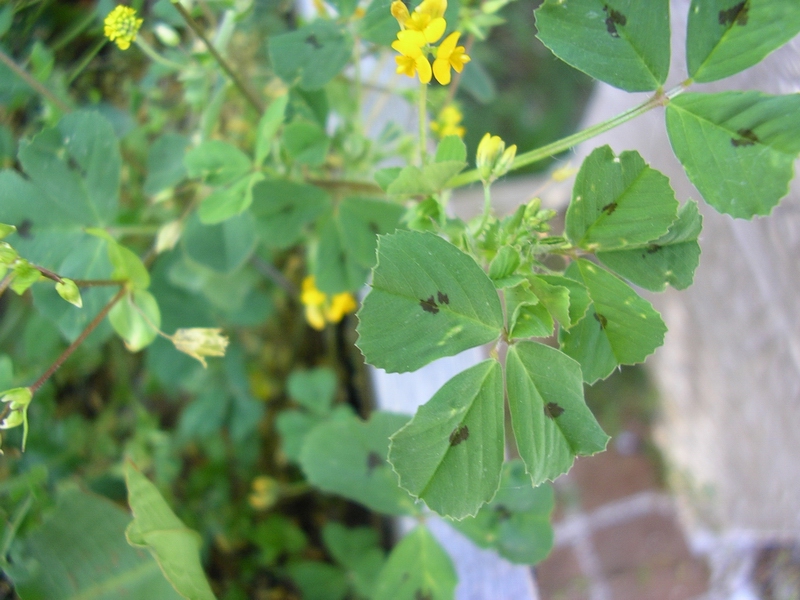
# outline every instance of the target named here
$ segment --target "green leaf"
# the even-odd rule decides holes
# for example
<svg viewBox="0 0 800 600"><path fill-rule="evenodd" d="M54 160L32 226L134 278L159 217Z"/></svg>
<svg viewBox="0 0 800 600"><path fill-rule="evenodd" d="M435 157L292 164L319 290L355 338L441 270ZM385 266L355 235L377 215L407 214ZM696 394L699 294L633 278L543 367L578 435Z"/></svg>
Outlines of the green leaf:
<svg viewBox="0 0 800 600"><path fill-rule="evenodd" d="M289 99L288 93L273 99L269 106L261 118L257 129L256 140L255 163L256 167L261 166L270 153L273 141L275 139L278 130L283 123Z"/></svg>
<svg viewBox="0 0 800 600"><path fill-rule="evenodd" d="M304 227L315 220L331 202L328 194L319 187L282 180L264 180L255 185L253 189L253 199L250 211L255 218L255 230L257 235L268 247L281 249L290 247L302 240Z"/></svg>
<svg viewBox="0 0 800 600"><path fill-rule="evenodd" d="M161 136L150 146L147 159L147 175L143 187L144 193L151 196L175 185L186 177L186 168L184 164L184 155L190 141L183 135L169 133Z"/></svg>
<svg viewBox="0 0 800 600"><path fill-rule="evenodd" d="M467 92L479 103L485 105L494 101L497 96L497 88L491 76L481 62L473 57L471 61L465 66L461 81L461 87Z"/></svg>
<svg viewBox="0 0 800 600"><path fill-rule="evenodd" d="M57 282L55 288L58 294L65 300L78 308L82 308L82 301L79 288L74 282L73 280L67 278L63 278L61 282Z"/></svg>
<svg viewBox="0 0 800 600"><path fill-rule="evenodd" d="M650 0L646 3L639 0L547 0L535 12L539 39L557 56L569 64L595 78L627 91L655 91L666 81L670 60L670 33L669 0Z"/></svg>
<svg viewBox="0 0 800 600"><path fill-rule="evenodd" d="M431 233L399 231L393 235L381 236L378 243L378 263L374 269L372 287L359 312L358 345L368 362L389 372L413 371L438 358L454 355L469 348L490 342L498 338L504 326L502 308L494 285L474 259L443 239Z"/></svg>
<svg viewBox="0 0 800 600"><path fill-rule="evenodd" d="M435 156L435 162L446 162L448 161L467 162L467 148L463 141L456 135L448 135L438 144Z"/></svg>
<svg viewBox="0 0 800 600"><path fill-rule="evenodd" d="M395 231L405 210L401 205L379 200L353 197L344 199L339 205L338 213L321 221L319 225L319 243L316 249L313 271L318 289L328 294L359 290L367 280L369 270L376 264L376 254L377 236Z"/></svg>
<svg viewBox="0 0 800 600"><path fill-rule="evenodd" d="M324 163L330 144L330 139L322 128L314 122L296 121L284 127L282 141L285 149L290 158L298 163L313 166L319 166Z"/></svg>
<svg viewBox="0 0 800 600"><path fill-rule="evenodd" d="M217 140L207 140L185 154L184 161L188 176L192 178L201 178L209 185L213 186L229 184L239 179L251 170L251 159L240 150L231 144Z"/></svg>
<svg viewBox="0 0 800 600"><path fill-rule="evenodd" d="M326 422L313 429L306 437L301 453L300 462L309 482L323 491L340 495L360 503L375 511L391 515L413 515L419 513L413 499L397 485L397 480L386 460L390 436L407 422L407 416L375 411L367 423L354 416Z"/></svg>
<svg viewBox="0 0 800 600"><path fill-rule="evenodd" d="M597 253L597 258L608 267L634 284L651 291L663 291L668 283L677 289L685 289L692 283L694 272L699 263L701 249L697 241L702 228L702 218L694 201L689 201L681 207L678 218L665 235L650 243L633 248Z"/></svg>
<svg viewBox="0 0 800 600"><path fill-rule="evenodd" d="M387 191L388 187L399 175L403 169L400 167L389 167L376 170L374 178L383 191Z"/></svg>
<svg viewBox="0 0 800 600"><path fill-rule="evenodd" d="M334 559L347 570L348 578L357 592L364 597L371 598L377 577L385 562L384 553L380 545L380 541L376 530L368 527L347 528L337 522L330 522L322 529L322 537L326 547Z"/></svg>
<svg viewBox="0 0 800 600"><path fill-rule="evenodd" d="M453 600L457 581L457 576L450 557L424 525L419 525L402 539L394 548L379 576L375 588L373 600Z"/></svg>
<svg viewBox="0 0 800 600"><path fill-rule="evenodd" d="M281 437L281 449L289 460L299 464L302 449L307 435L318 425L326 421L341 420L347 421L353 418L353 411L349 406L339 405L324 415L297 410L284 410L279 413L276 419L276 428Z"/></svg>
<svg viewBox="0 0 800 600"><path fill-rule="evenodd" d="M552 548L554 539L553 529L550 523L550 516L554 507L554 495L552 485L546 484L533 487L522 460L517 459L504 464L500 487L492 502L482 508L476 516L451 523L457 529L466 535L481 547L494 549L503 557L516 564L535 564L546 558Z"/></svg>
<svg viewBox="0 0 800 600"><path fill-rule="evenodd" d="M518 252L515 248L508 246L503 246L498 251L494 258L489 265L489 277L495 281L504 279L510 277L516 270L520 263L520 257Z"/></svg>
<svg viewBox="0 0 800 600"><path fill-rule="evenodd" d="M344 29L333 21L319 19L292 32L269 37L269 52L271 63L279 77L290 85L296 85L306 90L315 90L321 88L342 71L352 56L353 40Z"/></svg>
<svg viewBox="0 0 800 600"><path fill-rule="evenodd" d="M137 352L152 343L158 333L156 328L160 327L160 314L158 304L154 297L149 292L142 290L138 290L127 295L114 305L109 313L108 318L113 328L124 341L128 349L132 352Z"/></svg>
<svg viewBox="0 0 800 600"><path fill-rule="evenodd" d="M335 7L337 11L340 18L347 18L351 16L356 8L358 4L358 0L330 0L330 4Z"/></svg>
<svg viewBox="0 0 800 600"><path fill-rule="evenodd" d="M800 14L795 0L693 0L689 13L687 39L687 62L689 74L697 82L710 82L735 74L759 62L770 53L790 40L800 32Z"/></svg>
<svg viewBox="0 0 800 600"><path fill-rule="evenodd" d="M221 223L207 226L203 225L196 214L191 216L187 221L182 240L184 252L190 259L219 273L230 273L236 270L251 256L256 243L253 218L250 213L245 212Z"/></svg>
<svg viewBox="0 0 800 600"><path fill-rule="evenodd" d="M509 315L508 326L510 339L521 339L533 337L548 337L553 334L554 328L553 318L548 310L539 300L536 294L530 290L530 283L526 280L519 285L505 289L505 294L507 315Z"/></svg>
<svg viewBox="0 0 800 600"><path fill-rule="evenodd" d="M197 213L201 222L208 225L217 224L242 213L251 205L253 197L252 193L254 185L263 180L265 175L258 173L252 173L241 178L230 185L219 188L214 191L202 201Z"/></svg>
<svg viewBox="0 0 800 600"><path fill-rule="evenodd" d="M648 166L636 151L625 151L617 157L608 145L594 150L584 161L577 176L570 205L567 210L565 227L566 235L575 245L591 251L616 249L647 242L665 234L677 215L678 204L667 177Z"/></svg>
<svg viewBox="0 0 800 600"><path fill-rule="evenodd" d="M757 92L727 92L716 94L685 94L673 98L667 106L666 117L668 134L674 151L692 181L707 202L717 210L735 217L748 219L756 215L767 215L788 192L794 161L800 151L800 95L771 96Z"/></svg>
<svg viewBox="0 0 800 600"><path fill-rule="evenodd" d="M529 278L531 288L540 300L560 323L561 327L568 329L583 319L591 302L588 291L584 285L570 278L556 275L540 275ZM568 308L565 315L564 308L564 300L563 291L559 288L565 288L568 293Z"/></svg>
<svg viewBox="0 0 800 600"><path fill-rule="evenodd" d="M335 372L329 368L320 367L308 370L299 369L292 371L287 382L287 390L290 397L314 414L325 415L330 412L337 388L337 380Z"/></svg>
<svg viewBox="0 0 800 600"><path fill-rule="evenodd" d="M24 259L18 259L12 270L13 276L11 280L10 287L16 294L21 295L37 282L43 278L41 272Z"/></svg>
<svg viewBox="0 0 800 600"><path fill-rule="evenodd" d="M344 600L347 593L347 583L345 575L341 569L329 564L307 560L290 563L286 568L288 573L301 593L301 597L313 600Z"/></svg>
<svg viewBox="0 0 800 600"><path fill-rule="evenodd" d="M21 599L74 600L81 597L96 600L116 600L120 598L157 598L161 600L177 600L181 598L163 576L157 563L144 553L131 547L125 542L124 533L130 518L128 513L104 498L70 487L59 493L56 508L39 527L32 530L19 540L15 552L21 553L16 567L9 570L16 591ZM25 573L19 564L34 560L36 565L30 573Z"/></svg>
<svg viewBox="0 0 800 600"><path fill-rule="evenodd" d="M602 430L584 401L581 368L577 362L558 350L535 342L521 342L509 347L506 362L506 381L512 425L518 450L534 486L567 472L573 464L576 455L590 455L604 450L609 438Z"/></svg>
<svg viewBox="0 0 800 600"><path fill-rule="evenodd" d="M131 462L125 464L125 474L128 491L128 500L135 518L126 529L126 536L129 543L134 546L146 547L158 562L165 576L179 593L185 598L192 600L216 600L214 595L206 579L200 560L201 538L197 533L187 528L175 515L157 489Z"/></svg>
<svg viewBox="0 0 800 600"><path fill-rule="evenodd" d="M620 364L634 364L642 362L662 344L666 328L658 312L623 281L587 260L580 259L568 268L567 275L586 285L593 303L584 319L569 330L560 330L560 350L580 363L584 381L590 383L607 376Z"/></svg>
<svg viewBox="0 0 800 600"><path fill-rule="evenodd" d="M395 196L406 196L427 195L435 193L445 188L450 179L463 170L467 165L465 161L448 161L430 163L421 168L414 166L405 167L394 180L387 187L387 194Z"/></svg>
<svg viewBox="0 0 800 600"><path fill-rule="evenodd" d="M366 41L387 47L396 39L396 35L399 30L398 24L396 20L391 14L390 8L392 0L372 0L369 5L363 18L358 23L361 33L361 37Z"/></svg>
<svg viewBox="0 0 800 600"><path fill-rule="evenodd" d="M430 400L419 408L411 421L391 437L388 460L399 477L401 486L415 497L424 500L428 507L440 514L459 519L476 514L481 505L492 499L498 487L504 452L504 427L502 370L497 360L489 359L458 374L444 384Z"/></svg>

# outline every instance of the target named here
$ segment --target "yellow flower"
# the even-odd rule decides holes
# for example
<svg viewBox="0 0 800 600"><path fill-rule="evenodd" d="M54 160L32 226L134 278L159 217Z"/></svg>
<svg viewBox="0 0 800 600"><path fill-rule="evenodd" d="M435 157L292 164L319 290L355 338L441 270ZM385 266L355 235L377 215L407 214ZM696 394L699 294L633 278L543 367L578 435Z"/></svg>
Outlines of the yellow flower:
<svg viewBox="0 0 800 600"><path fill-rule="evenodd" d="M391 5L390 10L393 17L397 20L399 25L400 25L401 29L405 29L405 23L410 17L408 9L404 2L401 0L395 0Z"/></svg>
<svg viewBox="0 0 800 600"><path fill-rule="evenodd" d="M120 49L124 50L128 49L134 40L143 22L143 19L137 19L135 9L123 5L119 5L107 15L104 21L104 35L117 44Z"/></svg>
<svg viewBox="0 0 800 600"><path fill-rule="evenodd" d="M253 509L258 510L266 510L274 506L280 496L280 490L279 483L275 480L266 476L257 476L251 483L251 492L248 496L248 502Z"/></svg>
<svg viewBox="0 0 800 600"><path fill-rule="evenodd" d="M505 174L510 168L514 160L517 148L515 144L506 149L505 142L499 137L486 133L479 144L476 155L476 166L483 181L490 182Z"/></svg>
<svg viewBox="0 0 800 600"><path fill-rule="evenodd" d="M415 12L431 15L432 18L442 18L447 8L447 0L424 0L416 7Z"/></svg>
<svg viewBox="0 0 800 600"><path fill-rule="evenodd" d="M433 64L433 73L439 83L443 85L449 84L451 79L450 67L460 73L463 69L465 64L471 60L465 52L465 46L456 46L461 32L453 32L442 42L437 50L437 57Z"/></svg>
<svg viewBox="0 0 800 600"><path fill-rule="evenodd" d="M207 367L204 357L209 356L224 356L229 341L227 337L221 334L222 329L216 328L183 328L176 330L174 335L170 338L177 350L185 353L201 362L204 368Z"/></svg>
<svg viewBox="0 0 800 600"><path fill-rule="evenodd" d="M460 125L463 118L462 113L455 104L447 104L439 113L436 121L432 121L430 126L432 131L441 139L450 135L455 135L463 139L465 133L465 128Z"/></svg>
<svg viewBox="0 0 800 600"><path fill-rule="evenodd" d="M349 293L336 294L329 300L327 295L316 288L314 276L308 276L303 280L300 299L305 308L306 319L310 326L317 330L324 330L326 323L334 324L340 322L345 315L355 311L357 307L356 299Z"/></svg>
<svg viewBox="0 0 800 600"><path fill-rule="evenodd" d="M432 72L430 63L420 47L413 41L406 39L399 39L392 43L392 47L402 55L395 57L397 66L396 72L406 75L413 78L415 73L418 72L420 80L424 85L431 81ZM401 32L399 35L407 32Z"/></svg>

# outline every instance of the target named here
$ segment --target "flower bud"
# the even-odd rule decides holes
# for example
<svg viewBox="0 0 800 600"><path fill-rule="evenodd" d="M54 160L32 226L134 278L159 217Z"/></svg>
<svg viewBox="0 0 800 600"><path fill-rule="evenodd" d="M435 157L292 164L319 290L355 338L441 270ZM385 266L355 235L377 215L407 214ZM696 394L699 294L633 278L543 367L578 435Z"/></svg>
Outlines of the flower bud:
<svg viewBox="0 0 800 600"><path fill-rule="evenodd" d="M0 223L0 240L15 232L16 228L15 226L2 223Z"/></svg>
<svg viewBox="0 0 800 600"><path fill-rule="evenodd" d="M27 411L33 395L31 389L27 388L13 388L0 393L0 402L8 404L7 408L8 412L5 417L0 423L0 429L10 429L23 424L23 432L22 449L24 452L28 432Z"/></svg>
<svg viewBox="0 0 800 600"><path fill-rule="evenodd" d="M476 165L482 180L487 183L491 182L508 172L511 167L516 154L517 146L513 145L506 150L505 143L500 137L486 133L479 144L476 156Z"/></svg>
<svg viewBox="0 0 800 600"><path fill-rule="evenodd" d="M160 227L156 237L155 250L157 254L170 250L174 247L179 240L182 233L182 224L180 220L176 220L167 223Z"/></svg>
<svg viewBox="0 0 800 600"><path fill-rule="evenodd" d="M166 46L175 47L179 45L180 41L180 37L175 29L163 22L158 22L153 28L153 32L161 43Z"/></svg>
<svg viewBox="0 0 800 600"><path fill-rule="evenodd" d="M224 356L229 341L227 337L221 334L221 329L217 328L181 328L176 331L174 335L170 338L177 349L200 361L204 368L207 367L204 357L209 356Z"/></svg>

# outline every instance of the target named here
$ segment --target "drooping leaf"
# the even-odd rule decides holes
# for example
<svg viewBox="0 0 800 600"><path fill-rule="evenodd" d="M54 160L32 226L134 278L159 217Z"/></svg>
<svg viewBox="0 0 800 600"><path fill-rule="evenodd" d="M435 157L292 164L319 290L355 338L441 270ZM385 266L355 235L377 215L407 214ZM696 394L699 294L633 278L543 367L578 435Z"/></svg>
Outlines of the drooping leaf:
<svg viewBox="0 0 800 600"><path fill-rule="evenodd" d="M395 234L379 237L378 262L374 270L372 288L359 311L358 344L368 362L389 372L413 371L438 358L454 355L464 350L497 339L503 327L502 309L494 285L474 260L440 237L429 233L399 231Z"/></svg>
<svg viewBox="0 0 800 600"><path fill-rule="evenodd" d="M666 176L648 166L637 151L625 151L617 157L608 145L594 150L584 161L577 176L570 205L567 211L565 227L566 235L575 245L591 251L623 248L632 244L645 243L665 234L677 215L678 204Z"/></svg>
<svg viewBox="0 0 800 600"><path fill-rule="evenodd" d="M417 514L418 510L412 498L397 485L397 479L386 459L389 445L389 436L405 424L409 417L376 411L366 423L354 415L326 422L314 428L306 437L300 456L300 462L309 482L324 491L337 494L361 503L375 511L391 515Z"/></svg>
<svg viewBox="0 0 800 600"><path fill-rule="evenodd" d="M727 77L758 63L770 53L790 40L800 32L800 11L795 0L693 0L689 12L687 39L687 64L690 77L699 82L709 82Z"/></svg>
<svg viewBox="0 0 800 600"><path fill-rule="evenodd" d="M577 362L558 350L535 342L521 342L509 347L506 363L506 380L512 424L518 450L534 486L558 476L568 471L577 455L590 455L604 450L609 438L602 430L584 400L581 367Z"/></svg>
<svg viewBox="0 0 800 600"><path fill-rule="evenodd" d="M451 600L454 596L457 579L456 573L450 557L424 525L419 525L395 546L379 576L375 588L373 600Z"/></svg>
<svg viewBox="0 0 800 600"><path fill-rule="evenodd" d="M607 376L620 364L634 364L642 362L662 344L666 328L658 312L625 283L607 271L584 259L578 259L565 273L585 285L592 302L586 317L570 329L560 331L560 346L562 351L580 363L584 381L590 383Z"/></svg>
<svg viewBox="0 0 800 600"><path fill-rule="evenodd" d="M788 192L794 161L800 152L800 95L772 96L756 92L726 92L715 94L688 93L673 98L667 106L666 116L668 133L673 150L704 199L717 210L735 217L749 219L756 215L767 215Z"/></svg>
<svg viewBox="0 0 800 600"><path fill-rule="evenodd" d="M290 85L297 85L304 90L316 90L321 88L342 71L352 55L353 39L343 28L334 21L318 19L311 23L291 32L273 36L269 38L269 53L272 64L278 76Z"/></svg>
<svg viewBox="0 0 800 600"><path fill-rule="evenodd" d="M482 362L453 377L425 404L420 407L411 421L392 436L389 451L389 461L399 476L401 486L414 496L423 500L435 512L458 519L475 515L481 505L492 499L498 487L504 452L503 397L502 371L499 363L493 359Z"/></svg>
<svg viewBox="0 0 800 600"><path fill-rule="evenodd" d="M632 248L597 253L598 259L609 268L636 285L652 291L663 291L668 283L678 290L687 288L692 283L694 272L699 263L700 255L700 247L697 241L702 228L702 218L694 201L689 201L680 208L678 218L665 235L655 241Z"/></svg>
<svg viewBox="0 0 800 600"><path fill-rule="evenodd" d="M250 211L255 218L255 229L258 236L269 248L287 248L300 241L305 226L316 219L330 202L328 194L319 187L282 180L269 179L256 184L253 189L253 200Z"/></svg>
<svg viewBox="0 0 800 600"><path fill-rule="evenodd" d="M184 251L187 257L193 261L220 273L231 273L240 267L251 255L255 246L255 229L253 217L248 211L220 223L213 225L203 225L196 214L191 216L187 221L182 240Z"/></svg>
<svg viewBox="0 0 800 600"><path fill-rule="evenodd" d="M568 0L547 0L535 12L539 39L562 60L593 77L627 91L654 91L665 82L669 70L670 56L670 33L669 0Z"/></svg>
<svg viewBox="0 0 800 600"><path fill-rule="evenodd" d="M190 600L216 600L207 580L200 561L201 538L196 532L187 528L173 512L158 490L131 462L125 464L125 474L128 491L128 500L135 518L128 526L125 535L131 545L147 548L159 564L165 576L181 596Z"/></svg>
<svg viewBox="0 0 800 600"><path fill-rule="evenodd" d="M514 563L523 564L535 564L547 557L553 545L554 537L550 519L554 506L554 495L552 486L546 483L533 487L521 459L505 462L499 489L494 499L480 510L476 516L451 523L454 527L469 537L479 546L496 550L501 556Z"/></svg>
<svg viewBox="0 0 800 600"><path fill-rule="evenodd" d="M157 563L143 551L133 548L125 542L125 529L130 520L129 514L104 498L72 488L60 492L55 510L43 523L19 540L14 553L18 566L7 572L11 576L17 593L21 599L73 600L77 598L91 598L95 600L116 600L120 598L157 598L165 600L177 600L181 597L164 577ZM27 573L21 568L29 559L35 560L35 568Z"/></svg>

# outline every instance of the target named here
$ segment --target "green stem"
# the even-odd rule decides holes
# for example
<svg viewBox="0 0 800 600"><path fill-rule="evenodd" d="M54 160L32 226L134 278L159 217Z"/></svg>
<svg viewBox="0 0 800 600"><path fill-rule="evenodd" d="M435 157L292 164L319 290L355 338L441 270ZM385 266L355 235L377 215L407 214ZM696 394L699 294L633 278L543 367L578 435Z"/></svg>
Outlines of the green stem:
<svg viewBox="0 0 800 600"><path fill-rule="evenodd" d="M90 10L85 13L82 19L80 19L73 24L69 29L50 44L50 51L57 52L66 46L94 23L97 17L94 10Z"/></svg>
<svg viewBox="0 0 800 600"><path fill-rule="evenodd" d="M665 105L670 99L684 91L688 85L688 81L684 83L666 93L660 90L645 102L624 112L619 115L540 148L518 155L514 161L510 170L514 170L538 162L567 150L585 141L612 129L656 107ZM448 182L447 187L455 188L481 180L478 171L474 169L455 176Z"/></svg>
<svg viewBox="0 0 800 600"><path fill-rule="evenodd" d="M427 160L427 99L426 101L427 84L420 83L419 104L418 108L419 112L419 145L421 166L424 166Z"/></svg>
<svg viewBox="0 0 800 600"><path fill-rule="evenodd" d="M184 68L184 65L179 64L164 57L157 53L153 47L138 35L134 42L142 51L146 55L152 60L170 69L179 70Z"/></svg>
<svg viewBox="0 0 800 600"><path fill-rule="evenodd" d="M78 77L104 46L108 42L107 38L104 37L97 40L97 41L82 58L80 62L67 77L65 83L68 86Z"/></svg>
<svg viewBox="0 0 800 600"><path fill-rule="evenodd" d="M0 62L3 63L34 90L54 104L60 110L65 113L71 112L71 108L63 101L41 83L19 66L6 54L0 49Z"/></svg>
<svg viewBox="0 0 800 600"><path fill-rule="evenodd" d="M126 287L122 287L112 299L111 299L73 342L62 353L39 379L29 388L33 394L58 370L63 363L85 340L103 320L108 314L115 304L126 294Z"/></svg>
<svg viewBox="0 0 800 600"><path fill-rule="evenodd" d="M475 237L479 236L484 229L488 221L491 210L491 182L484 182L483 186L484 194L484 208L479 226L475 233Z"/></svg>
<svg viewBox="0 0 800 600"><path fill-rule="evenodd" d="M219 53L196 22L183 5L179 2L173 2L172 5L181 15L192 30L204 43L212 56L232 81L239 89L246 99L256 111L260 114L264 113L265 107L262 101L245 83L233 70L227 62Z"/></svg>
<svg viewBox="0 0 800 600"><path fill-rule="evenodd" d="M7 556L10 550L12 543L21 524L31 507L33 500L33 494L29 493L23 502L18 506L6 527L3 536L2 543L0 546L0 564L6 566L8 562Z"/></svg>

